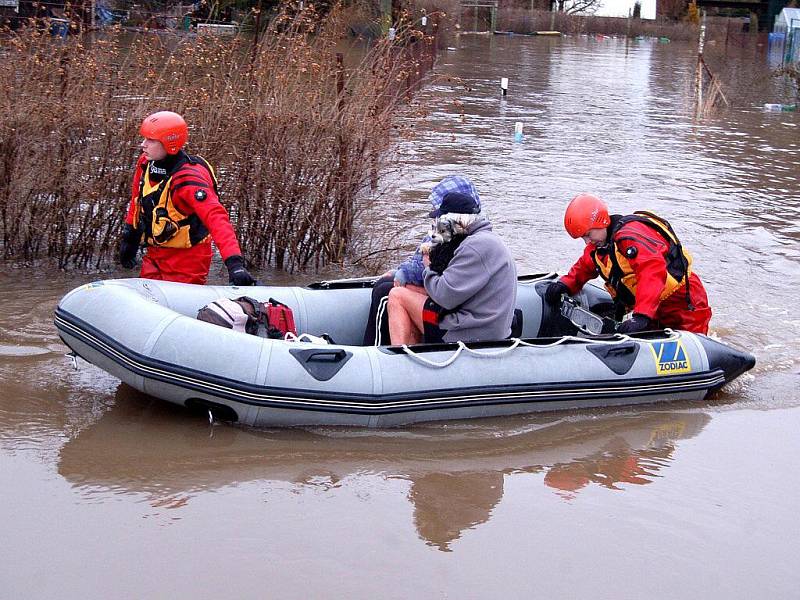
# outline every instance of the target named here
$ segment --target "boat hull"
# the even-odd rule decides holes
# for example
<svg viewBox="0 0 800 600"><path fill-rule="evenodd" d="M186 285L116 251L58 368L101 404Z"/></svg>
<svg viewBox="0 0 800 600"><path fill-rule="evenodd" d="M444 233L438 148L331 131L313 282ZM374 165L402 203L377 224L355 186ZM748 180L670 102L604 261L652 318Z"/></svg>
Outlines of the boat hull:
<svg viewBox="0 0 800 600"><path fill-rule="evenodd" d="M706 337L685 332L655 332L639 337L536 337L540 331L553 331L553 320L541 298L541 281L519 284L519 304L524 313L523 342L507 341L466 345L420 345L407 350L399 347L364 347L354 344L363 331L370 300L370 287L343 287L339 289L211 287L131 279L95 283L74 290L59 303L55 320L61 339L79 356L146 394L186 407L211 411L219 418L254 426L341 425L388 427L423 421L485 417L533 412L682 400L699 401L752 366L753 357ZM272 340L230 331L192 318L198 308L221 296L236 297L246 294L261 300L273 297L292 306L299 330L319 335L324 332L345 343L326 345Z"/></svg>

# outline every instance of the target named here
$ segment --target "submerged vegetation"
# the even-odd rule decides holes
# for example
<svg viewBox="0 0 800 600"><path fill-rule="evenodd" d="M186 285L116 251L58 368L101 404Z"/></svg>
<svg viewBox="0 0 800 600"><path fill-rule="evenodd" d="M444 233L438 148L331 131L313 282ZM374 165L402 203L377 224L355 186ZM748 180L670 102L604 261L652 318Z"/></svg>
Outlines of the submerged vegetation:
<svg viewBox="0 0 800 600"><path fill-rule="evenodd" d="M53 38L31 29L4 38L0 47L0 168L0 239L4 259L19 262L49 259L60 267L98 268L114 259L139 141L138 126L145 115L160 109L183 113L190 127L189 153L202 154L217 168L223 204L229 209L246 257L258 266L272 265L289 270L343 262L353 244L353 219L375 198L375 181L390 165L393 143L405 131L400 116L415 108L407 102L433 61L433 38L408 26L392 40L382 39L356 52L346 50L346 21L337 7L321 20L311 7L298 12L285 8L258 37L184 36L111 32L93 40L87 37Z"/></svg>
<svg viewBox="0 0 800 600"><path fill-rule="evenodd" d="M773 74L776 77L782 78L788 83L791 90L789 94L796 106L800 106L800 63L788 63L775 70Z"/></svg>

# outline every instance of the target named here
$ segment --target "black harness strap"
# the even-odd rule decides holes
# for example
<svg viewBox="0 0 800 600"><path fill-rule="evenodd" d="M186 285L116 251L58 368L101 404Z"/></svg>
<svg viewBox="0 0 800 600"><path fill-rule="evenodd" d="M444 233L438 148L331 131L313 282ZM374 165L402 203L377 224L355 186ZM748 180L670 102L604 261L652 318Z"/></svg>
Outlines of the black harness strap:
<svg viewBox="0 0 800 600"><path fill-rule="evenodd" d="M648 211L637 211L633 214L624 216L612 215L612 222L608 230L608 242L606 246L592 253L593 260L597 263L595 253L599 252L601 256L607 254L612 265L609 275L608 283L617 292L616 305L618 301L628 306L633 306L635 302L635 297L626 286L620 284L625 274L618 262L616 255L616 241L613 236L625 225L634 222L642 223L654 230L667 242L668 248L666 256L667 269L670 275L679 282L683 280L687 305L690 311L695 310L690 294L688 271L688 262L679 239L669 222ZM619 240L642 241L632 237L624 237ZM658 222L664 223L665 227L661 227ZM616 312L619 313L619 305Z"/></svg>

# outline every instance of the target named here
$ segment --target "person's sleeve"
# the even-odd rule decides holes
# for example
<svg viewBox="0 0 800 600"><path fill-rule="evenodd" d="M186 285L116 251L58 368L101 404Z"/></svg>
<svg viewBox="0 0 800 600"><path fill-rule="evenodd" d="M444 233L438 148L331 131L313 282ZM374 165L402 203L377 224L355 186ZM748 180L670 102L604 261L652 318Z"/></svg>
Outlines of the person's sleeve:
<svg viewBox="0 0 800 600"><path fill-rule="evenodd" d="M664 253L667 249L667 245L660 240L655 242L651 237L646 241L637 241L634 237L627 237L616 242L621 253L626 256L635 274L637 282L634 308L633 312L641 314L654 319L660 304L660 297L666 285L667 269ZM630 253L636 253L632 258Z"/></svg>
<svg viewBox="0 0 800 600"><path fill-rule="evenodd" d="M578 293L588 281L598 276L599 272L591 254L593 247L587 245L584 249L584 251L580 258L573 264L568 273L560 278L560 281L566 285L569 289L570 295Z"/></svg>
<svg viewBox="0 0 800 600"><path fill-rule="evenodd" d="M429 269L424 270L424 286L430 297L438 304L447 310L451 310L459 306L468 300L487 285L492 273L485 265L480 255L472 248L462 245L446 269L441 275Z"/></svg>
<svg viewBox="0 0 800 600"><path fill-rule="evenodd" d="M227 212L220 202L214 189L213 182L209 173L201 164L189 164L178 172L172 179L172 197L176 207L182 213L187 215L195 213L208 229L212 238L220 252L223 260L234 255L242 255L241 250Z"/></svg>
<svg viewBox="0 0 800 600"><path fill-rule="evenodd" d="M423 256L419 246L418 246L414 254L401 263L397 269L403 272L406 283L422 286L424 282L424 275L425 267L423 261ZM426 236L421 243L425 243L431 240L430 236Z"/></svg>
<svg viewBox="0 0 800 600"><path fill-rule="evenodd" d="M133 226L136 209L136 202L139 192L144 165L148 161L143 153L137 161L131 187L131 197L125 219L126 224Z"/></svg>

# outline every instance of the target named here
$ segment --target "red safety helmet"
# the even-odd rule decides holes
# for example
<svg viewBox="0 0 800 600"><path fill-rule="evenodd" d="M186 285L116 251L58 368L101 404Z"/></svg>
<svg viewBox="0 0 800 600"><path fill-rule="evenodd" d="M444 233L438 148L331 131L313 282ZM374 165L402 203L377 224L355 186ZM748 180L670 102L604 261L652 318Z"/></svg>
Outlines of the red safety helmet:
<svg viewBox="0 0 800 600"><path fill-rule="evenodd" d="M608 227L611 223L607 205L599 197L586 193L581 193L571 200L565 212L564 225L567 232L574 238L579 238L587 234L590 229Z"/></svg>
<svg viewBox="0 0 800 600"><path fill-rule="evenodd" d="M188 128L186 123L182 117L176 113L168 111L161 111L152 114L144 119L140 128L140 134L146 138L158 140L164 147L168 154L172 155L177 154L187 141L188 137Z"/></svg>

